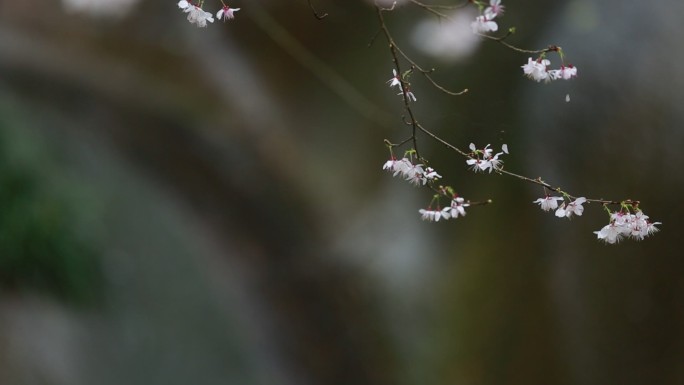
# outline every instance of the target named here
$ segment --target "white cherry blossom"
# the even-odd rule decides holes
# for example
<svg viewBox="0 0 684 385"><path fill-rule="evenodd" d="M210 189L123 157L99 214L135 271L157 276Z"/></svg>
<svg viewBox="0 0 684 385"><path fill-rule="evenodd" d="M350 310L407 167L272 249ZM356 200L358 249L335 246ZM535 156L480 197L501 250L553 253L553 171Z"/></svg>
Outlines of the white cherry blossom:
<svg viewBox="0 0 684 385"><path fill-rule="evenodd" d="M550 65L550 61L546 59L542 59L534 60L530 57L527 64L521 66L525 75L529 78L538 82L545 80L552 80L549 75L546 69L547 66Z"/></svg>
<svg viewBox="0 0 684 385"><path fill-rule="evenodd" d="M179 7L183 9L185 13L189 13L187 19L190 23L195 24L199 27L202 28L207 26L207 21L213 23L214 19L212 14L203 10L198 6L189 4L184 8L181 6L185 5L183 0L181 0L178 4Z"/></svg>
<svg viewBox="0 0 684 385"><path fill-rule="evenodd" d="M607 225L603 227L600 231L596 231L594 232L597 236L598 239L603 241L609 244L614 244L620 241L623 236L621 227L614 222L612 222Z"/></svg>
<svg viewBox="0 0 684 385"><path fill-rule="evenodd" d="M227 20L234 19L234 12L236 12L240 10L240 8L231 8L228 6L224 6L222 9L217 12L216 17L219 21L222 17L225 22Z"/></svg>
<svg viewBox="0 0 684 385"><path fill-rule="evenodd" d="M408 100L413 100L415 103L417 100L414 94L407 88L406 87L406 91L402 90L403 91L399 93L396 95L401 95L405 93Z"/></svg>
<svg viewBox="0 0 684 385"><path fill-rule="evenodd" d="M575 200L567 204L567 208L565 203L561 204L561 206L556 210L555 215L558 217L565 217L569 218L573 215L581 216L584 210L582 204L586 202L586 198L580 197Z"/></svg>
<svg viewBox="0 0 684 385"><path fill-rule="evenodd" d="M464 198L460 197L455 197L451 202L450 207L444 209L443 212L445 209L452 218L456 218L460 216L466 216L465 207L469 207L469 203L464 203Z"/></svg>
<svg viewBox="0 0 684 385"><path fill-rule="evenodd" d="M492 31L492 32L496 32L498 30L498 26L496 22L487 17L487 15L476 16L476 20L471 23L471 26L473 33L480 33L480 34Z"/></svg>
<svg viewBox="0 0 684 385"><path fill-rule="evenodd" d="M437 173L433 168L429 167L427 167L425 171L424 177L426 181L431 181L436 180L442 178L442 176Z"/></svg>
<svg viewBox="0 0 684 385"><path fill-rule="evenodd" d="M443 214L441 210L434 210L430 208L426 209L420 209L419 212L421 214L421 218L424 220L438 222L443 216ZM446 220L449 217L445 217Z"/></svg>
<svg viewBox="0 0 684 385"><path fill-rule="evenodd" d="M558 208L558 201L563 201L563 197L553 196L547 196L544 198L540 198L532 202L540 205L541 209L545 211L554 210Z"/></svg>
<svg viewBox="0 0 684 385"><path fill-rule="evenodd" d="M503 161L498 157L505 153L508 154L508 147L505 143L502 147L502 151L492 156L493 149L491 148L489 143L483 150L478 150L472 142L469 146L472 152L466 162L470 169L476 172L485 171L489 171L490 173L494 170L501 169ZM483 157L480 158L480 153Z"/></svg>
<svg viewBox="0 0 684 385"><path fill-rule="evenodd" d="M394 76L385 83L389 83L390 88L393 87L398 86L399 90L402 91L402 87L400 78L395 69L392 70Z"/></svg>
<svg viewBox="0 0 684 385"><path fill-rule="evenodd" d="M427 181L424 176L424 170L421 165L413 165L406 174L405 179L411 183L417 186L421 185L425 185Z"/></svg>
<svg viewBox="0 0 684 385"><path fill-rule="evenodd" d="M623 238L628 237L638 241L659 231L656 225L660 225L660 222L653 222L649 221L649 217L639 210L634 213L634 214L620 211L611 213L609 224L605 226L600 230L594 232L599 240L601 240L609 244L613 244L618 242Z"/></svg>
<svg viewBox="0 0 684 385"><path fill-rule="evenodd" d="M484 14L488 19L492 19L503 14L505 6L501 5L501 0L490 0L490 5L484 10Z"/></svg>
<svg viewBox="0 0 684 385"><path fill-rule="evenodd" d="M577 68L572 65L567 66L561 66L561 68L556 70L552 70L548 71L551 80L555 80L559 79L568 80L573 78L577 76Z"/></svg>

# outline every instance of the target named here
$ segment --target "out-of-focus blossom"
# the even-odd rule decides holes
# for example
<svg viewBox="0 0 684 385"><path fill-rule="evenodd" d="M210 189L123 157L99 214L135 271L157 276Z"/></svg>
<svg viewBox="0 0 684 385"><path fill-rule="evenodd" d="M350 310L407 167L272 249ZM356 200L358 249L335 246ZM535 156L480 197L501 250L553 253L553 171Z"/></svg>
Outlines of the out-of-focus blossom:
<svg viewBox="0 0 684 385"><path fill-rule="evenodd" d="M240 10L240 8L231 8L228 6L224 6L222 9L217 12L216 17L219 20L223 18L224 21L232 19L234 19L234 12L236 12Z"/></svg>

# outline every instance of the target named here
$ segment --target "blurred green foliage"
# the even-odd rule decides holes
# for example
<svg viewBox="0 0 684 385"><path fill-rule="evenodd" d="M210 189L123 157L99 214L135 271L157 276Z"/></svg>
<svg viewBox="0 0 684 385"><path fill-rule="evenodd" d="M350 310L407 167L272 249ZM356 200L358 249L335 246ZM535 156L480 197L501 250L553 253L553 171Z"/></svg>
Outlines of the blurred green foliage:
<svg viewBox="0 0 684 385"><path fill-rule="evenodd" d="M7 113L7 109L0 107L0 286L5 290L30 290L53 295L68 302L82 304L91 303L96 299L101 288L101 274L94 242L83 233L83 226L78 226L77 208L79 197L55 186L54 160L51 156L51 149L44 142L31 136L30 132Z"/></svg>

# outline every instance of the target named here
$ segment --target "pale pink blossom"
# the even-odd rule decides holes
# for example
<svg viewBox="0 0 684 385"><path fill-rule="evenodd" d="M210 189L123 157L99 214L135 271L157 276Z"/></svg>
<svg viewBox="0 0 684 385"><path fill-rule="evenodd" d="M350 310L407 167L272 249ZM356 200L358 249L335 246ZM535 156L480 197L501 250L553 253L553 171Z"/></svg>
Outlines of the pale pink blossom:
<svg viewBox="0 0 684 385"><path fill-rule="evenodd" d="M465 207L469 207L469 203L464 203L464 198L460 197L455 197L451 202L450 207L443 209L453 218L457 218L460 216L465 216L466 214Z"/></svg>
<svg viewBox="0 0 684 385"><path fill-rule="evenodd" d="M505 6L501 5L501 0L490 0L490 5L484 10L484 14L488 19L492 19L503 14Z"/></svg>
<svg viewBox="0 0 684 385"><path fill-rule="evenodd" d="M649 221L649 217L639 210L633 214L621 211L611 213L609 224L605 226L600 230L594 232L599 240L601 240L609 244L613 244L618 242L623 238L628 237L638 241L642 240L646 237L660 231L656 226L662 224L659 222L653 222Z"/></svg>
<svg viewBox="0 0 684 385"><path fill-rule="evenodd" d="M402 89L401 80L395 69L392 70L394 76L385 83L389 83L390 88L391 87L398 86L399 90L401 91Z"/></svg>
<svg viewBox="0 0 684 385"><path fill-rule="evenodd" d="M426 209L420 209L419 212L421 214L421 218L424 220L438 222L443 216L443 214L441 210L434 210L430 208ZM449 217L445 217L446 220Z"/></svg>
<svg viewBox="0 0 684 385"><path fill-rule="evenodd" d="M491 171L501 169L503 161L498 157L505 153L508 154L508 147L505 143L502 147L502 151L492 156L493 149L491 149L489 144L482 150L477 149L472 142L469 146L472 152L466 162L474 172L486 171L493 172Z"/></svg>
<svg viewBox="0 0 684 385"><path fill-rule="evenodd" d="M597 236L598 239L603 241L609 244L614 244L618 242L622 239L623 235L621 229L621 227L614 222L611 222L600 230L594 232Z"/></svg>
<svg viewBox="0 0 684 385"><path fill-rule="evenodd" d="M217 12L216 16L219 20L223 18L224 21L232 19L234 19L234 12L236 12L240 10L240 8L231 8L228 6L224 6L222 9Z"/></svg>
<svg viewBox="0 0 684 385"><path fill-rule="evenodd" d="M573 215L581 216L584 210L582 204L586 202L586 198L580 197L575 200L567 204L567 208L565 203L561 204L561 206L556 210L555 215L558 217L565 217L569 218Z"/></svg>
<svg viewBox="0 0 684 385"><path fill-rule="evenodd" d="M559 79L568 80L577 76L577 68L571 65L567 66L561 66L561 68L556 70L552 70L548 71L551 80L555 80Z"/></svg>
<svg viewBox="0 0 684 385"><path fill-rule="evenodd" d="M529 78L538 82L544 80L546 81L551 80L547 71L546 68L550 63L550 60L539 58L541 59L534 60L530 57L527 64L521 66L525 75Z"/></svg>
<svg viewBox="0 0 684 385"><path fill-rule="evenodd" d="M540 205L541 209L545 211L554 210L558 208L558 201L563 201L563 197L553 196L554 197L550 196L547 195L546 197L538 199L532 202Z"/></svg>
<svg viewBox="0 0 684 385"><path fill-rule="evenodd" d="M495 32L498 30L498 26L496 22L490 19L486 15L476 16L476 20L471 23L471 26L473 33L480 34L488 32Z"/></svg>
<svg viewBox="0 0 684 385"><path fill-rule="evenodd" d="M187 19L190 23L195 24L199 27L202 28L207 26L207 22L213 23L214 19L212 14L203 10L203 9L198 6L191 4L186 1L181 0L178 4L179 8L184 9L184 12L188 14Z"/></svg>

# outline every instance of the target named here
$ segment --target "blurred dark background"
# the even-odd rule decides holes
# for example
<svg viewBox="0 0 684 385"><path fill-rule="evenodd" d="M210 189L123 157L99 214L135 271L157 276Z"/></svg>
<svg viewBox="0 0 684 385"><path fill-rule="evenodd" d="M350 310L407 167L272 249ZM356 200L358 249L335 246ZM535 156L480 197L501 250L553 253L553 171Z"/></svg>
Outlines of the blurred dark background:
<svg viewBox="0 0 684 385"><path fill-rule="evenodd" d="M588 0L503 2L509 8L499 21L500 31L516 26L511 42L530 49L559 44L580 73L574 81L539 84L524 78L520 67L529 56L460 32L475 16L473 8L453 16L460 28L406 3L385 16L401 47L423 66L438 68L434 78L449 89L471 89L467 96L451 97L438 92L418 75L411 77L419 122L457 146L508 143L507 168L591 198L639 199L646 214L663 223L660 233L643 241L604 245L592 234L608 222L601 208L589 205L580 219L560 220L531 203L545 193L537 186L494 175L472 174L461 157L421 137L421 152L460 194L472 200L493 199L493 205L469 208L467 217L439 224L422 222L417 210L428 205L431 195L381 171L388 154L382 139L398 142L406 137L401 100L385 83L393 65L370 4L360 0L316 0L316 8L330 15L319 22L304 1L233 1L237 19L200 29L188 23L174 1L101 0L19 1L0 1L0 384L684 384L684 265L676 238L681 234L684 130L684 76L681 70L684 3ZM215 13L220 4L207 0L205 9Z"/></svg>

